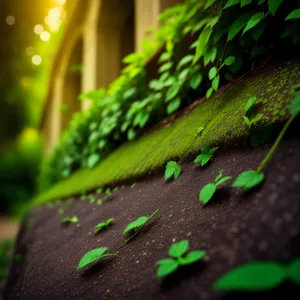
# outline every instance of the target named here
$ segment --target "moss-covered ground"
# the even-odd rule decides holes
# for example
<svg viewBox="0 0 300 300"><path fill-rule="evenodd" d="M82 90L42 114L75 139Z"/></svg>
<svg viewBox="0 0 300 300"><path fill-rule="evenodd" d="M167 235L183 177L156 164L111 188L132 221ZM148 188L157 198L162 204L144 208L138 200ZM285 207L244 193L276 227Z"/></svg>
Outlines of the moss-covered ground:
<svg viewBox="0 0 300 300"><path fill-rule="evenodd" d="M289 93L290 88L300 80L300 60L293 60L281 64L275 67L270 67L260 72L256 72L237 81L224 93L211 98L198 106L189 114L178 119L172 126L159 129L132 142L125 144L114 151L94 169L82 169L73 174L70 178L60 182L47 191L37 196L34 200L35 205L54 199L67 197L89 191L101 186L106 186L133 179L146 175L164 166L167 161L174 159L178 160L184 157L197 153L200 148L206 145L228 145L241 138L249 135L249 129L242 118L247 101L254 96L258 97L258 102L254 107L253 111L264 115L263 119L256 125L258 127L276 122L287 117L288 113L288 105L291 100ZM199 126L207 124L201 136L197 136L197 130Z"/></svg>

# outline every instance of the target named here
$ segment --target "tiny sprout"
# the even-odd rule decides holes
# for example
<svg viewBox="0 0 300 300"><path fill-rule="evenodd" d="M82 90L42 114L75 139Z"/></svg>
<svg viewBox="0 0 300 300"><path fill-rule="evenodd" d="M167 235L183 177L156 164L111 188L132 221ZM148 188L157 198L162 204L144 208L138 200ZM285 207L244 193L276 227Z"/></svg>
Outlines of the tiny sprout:
<svg viewBox="0 0 300 300"><path fill-rule="evenodd" d="M110 218L105 222L99 223L99 224L95 226L94 231L95 234L107 228L114 222L114 218Z"/></svg>

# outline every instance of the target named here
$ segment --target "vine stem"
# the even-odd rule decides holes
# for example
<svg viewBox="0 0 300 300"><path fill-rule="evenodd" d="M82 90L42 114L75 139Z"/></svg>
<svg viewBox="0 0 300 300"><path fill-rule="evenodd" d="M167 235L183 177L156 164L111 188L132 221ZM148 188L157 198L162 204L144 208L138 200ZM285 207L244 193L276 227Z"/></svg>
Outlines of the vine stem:
<svg viewBox="0 0 300 300"><path fill-rule="evenodd" d="M275 142L263 160L257 169L257 171L258 173L262 171L266 166L268 162L274 153L276 149L281 141L283 137L290 125L297 115L297 114L290 117L282 129Z"/></svg>
<svg viewBox="0 0 300 300"><path fill-rule="evenodd" d="M105 257L115 257L118 255L116 254L106 254L101 256L102 258Z"/></svg>

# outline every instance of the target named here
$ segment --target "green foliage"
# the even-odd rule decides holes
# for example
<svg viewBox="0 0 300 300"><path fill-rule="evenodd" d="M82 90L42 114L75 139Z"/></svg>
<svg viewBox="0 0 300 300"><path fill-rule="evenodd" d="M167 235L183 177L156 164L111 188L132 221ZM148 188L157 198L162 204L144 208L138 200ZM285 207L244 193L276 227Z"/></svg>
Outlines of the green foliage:
<svg viewBox="0 0 300 300"><path fill-rule="evenodd" d="M94 231L95 234L109 227L114 222L114 218L109 218L107 221L103 222L100 223L95 226Z"/></svg>
<svg viewBox="0 0 300 300"><path fill-rule="evenodd" d="M204 186L201 190L199 194L199 199L204 205L208 203L212 198L217 190L218 186L231 179L233 178L231 176L227 176L223 177L223 170L219 170L219 175L215 178L215 182L214 183L210 183Z"/></svg>
<svg viewBox="0 0 300 300"><path fill-rule="evenodd" d="M232 186L236 188L242 188L246 191L247 191L261 184L264 180L264 174L253 170L249 170L240 174L235 181Z"/></svg>
<svg viewBox="0 0 300 300"><path fill-rule="evenodd" d="M250 111L252 107L255 103L257 101L257 97L253 96L255 97L251 97L248 101L245 107L245 114L246 114Z"/></svg>
<svg viewBox="0 0 300 300"><path fill-rule="evenodd" d="M109 248L103 247L99 248L97 248L90 251L85 254L81 259L78 264L77 269L78 270L89 265L106 257L114 257L118 255L114 254L106 253L108 249Z"/></svg>
<svg viewBox="0 0 300 300"><path fill-rule="evenodd" d="M212 158L214 154L218 148L219 147L211 148L209 145L201 149L201 154L195 158L194 163L201 163L201 165L202 167L208 163Z"/></svg>
<svg viewBox="0 0 300 300"><path fill-rule="evenodd" d="M142 216L140 217L136 220L132 222L127 225L123 232L123 234L125 234L130 231L133 231L133 235L126 240L125 239L125 244L127 243L141 231L144 227L159 211L159 209L156 209L153 214L152 214L149 216Z"/></svg>
<svg viewBox="0 0 300 300"><path fill-rule="evenodd" d="M300 9L296 9L294 10L287 16L285 20L300 19Z"/></svg>
<svg viewBox="0 0 300 300"><path fill-rule="evenodd" d="M76 216L72 216L74 217L67 217L61 220L60 223L63 224L74 223L78 223L79 221L78 217Z"/></svg>
<svg viewBox="0 0 300 300"><path fill-rule="evenodd" d="M173 161L169 161L166 166L164 177L165 181L166 181L172 177L173 176L175 180L179 177L181 172L181 168L178 163Z"/></svg>
<svg viewBox="0 0 300 300"><path fill-rule="evenodd" d="M296 84L298 85L293 86L290 92L290 93L294 98L289 108L290 114L293 116L300 113L300 84Z"/></svg>
<svg viewBox="0 0 300 300"><path fill-rule="evenodd" d="M144 40L142 52L128 55L123 61L126 65L118 79L106 90L91 91L80 96L81 99L93 99L92 107L88 110L74 116L56 149L46 162L42 174L42 187L46 188L54 183L67 177L76 169L85 167L92 168L100 162L114 149L122 143L133 140L140 136L144 129L156 123L164 117L175 112L179 109L188 105L193 99L189 96L195 92L200 97L205 95L209 98L219 89L220 85L248 70L249 61L259 58L266 51L275 45L283 44L280 40L282 34L287 41L287 50L293 44L299 44L300 40L298 23L293 23L297 16L297 4L278 0L260 1L258 6L254 1L242 0L231 0L226 2L209 0L204 1L188 0L164 11L159 18L161 25L152 42ZM150 58L164 44L163 52L157 61L159 71L149 83L148 69L146 65ZM269 33L275 28L282 28L282 32L275 31L271 40ZM283 15L286 8L293 12L288 16Z"/></svg>
<svg viewBox="0 0 300 300"><path fill-rule="evenodd" d="M177 270L179 266L192 264L204 258L207 252L201 250L197 250L187 253L189 246L189 240L184 240L179 242L173 243L169 249L169 254L172 258L163 259L156 262L157 265L159 266L157 272L157 277L164 277L171 274Z"/></svg>
<svg viewBox="0 0 300 300"><path fill-rule="evenodd" d="M287 271L289 279L294 283L300 286L300 258L296 258L290 262L287 267Z"/></svg>

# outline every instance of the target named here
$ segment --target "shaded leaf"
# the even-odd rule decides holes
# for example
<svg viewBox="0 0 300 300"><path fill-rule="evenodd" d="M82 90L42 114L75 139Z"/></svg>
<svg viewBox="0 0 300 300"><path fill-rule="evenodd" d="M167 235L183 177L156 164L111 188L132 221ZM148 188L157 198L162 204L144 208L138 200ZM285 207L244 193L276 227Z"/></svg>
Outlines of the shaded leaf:
<svg viewBox="0 0 300 300"><path fill-rule="evenodd" d="M264 174L253 170L249 170L242 173L241 173L233 184L232 186L238 188L244 188L245 191L249 190L256 186L260 184L264 181Z"/></svg>
<svg viewBox="0 0 300 300"><path fill-rule="evenodd" d="M251 97L248 101L245 107L245 113L247 113L252 107L255 103L257 99L257 97L253 96L255 97Z"/></svg>
<svg viewBox="0 0 300 300"><path fill-rule="evenodd" d="M163 277L168 275L174 272L179 267L179 263L176 261L172 259L164 259L159 261L156 263L160 266L159 267L157 271L157 277Z"/></svg>
<svg viewBox="0 0 300 300"><path fill-rule="evenodd" d="M268 0L268 6L269 10L274 17L276 13L280 5L281 5L284 0Z"/></svg>
<svg viewBox="0 0 300 300"><path fill-rule="evenodd" d="M211 183L210 183L203 187L199 194L199 200L204 204L208 203L211 199L215 193L217 188L215 184Z"/></svg>
<svg viewBox="0 0 300 300"><path fill-rule="evenodd" d="M245 33L257 25L264 17L264 12L259 12L255 14L250 18L250 19L247 24L244 30L243 29L243 34Z"/></svg>
<svg viewBox="0 0 300 300"><path fill-rule="evenodd" d="M296 9L289 14L286 18L285 20L298 19L300 18L300 8L298 9Z"/></svg>
<svg viewBox="0 0 300 300"><path fill-rule="evenodd" d="M300 258L296 258L290 262L288 266L288 271L287 269L289 279L293 282L298 285L300 285Z"/></svg>
<svg viewBox="0 0 300 300"><path fill-rule="evenodd" d="M210 28L205 28L200 34L198 39L197 44L196 52L194 58L193 63L196 63L202 56L206 45L209 39L212 32L212 29Z"/></svg>
<svg viewBox="0 0 300 300"><path fill-rule="evenodd" d="M167 107L167 114L169 115L176 111L180 106L181 102L181 99L180 98L176 98L176 99L170 102Z"/></svg>
<svg viewBox="0 0 300 300"><path fill-rule="evenodd" d="M231 26L228 33L228 37L227 40L230 41L241 31L243 27L245 27L249 20L253 14L253 11L250 11L237 18L237 19Z"/></svg>

